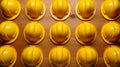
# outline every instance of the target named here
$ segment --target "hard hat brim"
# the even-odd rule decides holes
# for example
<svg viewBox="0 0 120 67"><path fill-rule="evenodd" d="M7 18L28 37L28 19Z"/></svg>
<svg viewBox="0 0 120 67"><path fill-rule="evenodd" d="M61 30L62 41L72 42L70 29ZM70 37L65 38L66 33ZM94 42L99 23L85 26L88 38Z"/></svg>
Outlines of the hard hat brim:
<svg viewBox="0 0 120 67"><path fill-rule="evenodd" d="M9 66L7 67L13 67L17 59L17 52L15 51L14 59L13 63ZM14 47L14 49L15 49L15 48Z"/></svg>
<svg viewBox="0 0 120 67"><path fill-rule="evenodd" d="M106 61L106 54L105 56L106 52L106 50L103 55L103 59L106 66L109 67L113 67L109 65Z"/></svg>

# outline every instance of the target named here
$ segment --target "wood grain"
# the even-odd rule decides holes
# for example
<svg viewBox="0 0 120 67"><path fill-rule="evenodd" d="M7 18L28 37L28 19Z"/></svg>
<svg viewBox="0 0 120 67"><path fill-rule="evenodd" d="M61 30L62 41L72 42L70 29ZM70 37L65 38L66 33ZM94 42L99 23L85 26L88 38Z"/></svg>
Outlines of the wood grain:
<svg viewBox="0 0 120 67"><path fill-rule="evenodd" d="M94 0L96 7L97 10L95 16L92 20L88 21L95 25L97 29L97 34L98 32L96 40L92 45L89 46L93 46L97 51L99 55L99 59L97 64L96 67L105 67L105 65L102 57L103 55L104 50L108 45L102 40L101 35L101 28L104 23L108 21L109 20L104 19L102 15L101 16L100 7L102 0ZM55 46L50 40L49 37L49 31L50 27L53 23L58 22L52 18L50 14L50 5L52 1L53 0L43 0L44 4L45 2L46 9L46 13L44 17L40 20L38 21L44 26L46 33L44 40L41 43L36 46L40 47L43 51L44 55L44 60L41 67L50 67L48 60L48 55L51 48ZM72 57L70 66L68 67L77 67L76 58L75 60L76 53L79 47L80 47L84 46L80 44L76 41L75 36L75 29L78 24L82 22L84 22L79 19L78 19L75 13L75 9L76 3L79 1L77 0L69 0L71 7L71 13L69 17L69 18L64 21L66 23L70 26L72 34L71 35L70 41L66 44L63 46L65 46L70 50L71 54ZM15 66L16 67L23 67L23 65L21 63L21 53L24 48L28 46L29 46L25 41L23 37L23 30L26 24L30 22L31 20L28 19L25 15L25 7L27 0L19 0L21 4L22 8L20 15L14 20L13 21L17 23L19 26L20 31L18 39L12 44L10 45L13 45L16 49L18 54L17 59ZM5 21L1 16L0 14L0 22L1 24L4 20ZM117 19L119 20L115 20L118 21L120 20L120 19ZM1 45L3 45L2 43Z"/></svg>

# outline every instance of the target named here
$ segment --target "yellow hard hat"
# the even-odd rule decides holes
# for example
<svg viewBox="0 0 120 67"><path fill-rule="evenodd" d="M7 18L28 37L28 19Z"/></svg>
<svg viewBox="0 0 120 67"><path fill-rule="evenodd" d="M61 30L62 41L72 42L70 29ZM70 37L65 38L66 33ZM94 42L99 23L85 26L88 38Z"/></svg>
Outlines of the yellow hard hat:
<svg viewBox="0 0 120 67"><path fill-rule="evenodd" d="M53 0L52 4L51 5L50 11L53 18L57 20L66 20L64 19L68 18L69 15L71 10L69 2L66 0Z"/></svg>
<svg viewBox="0 0 120 67"><path fill-rule="evenodd" d="M52 67L68 67L70 63L71 59L71 56L69 51L66 47L62 46L58 46L56 47L55 47L50 50L49 57L49 62Z"/></svg>
<svg viewBox="0 0 120 67"><path fill-rule="evenodd" d="M14 47L10 45L5 45L1 47L0 48L0 66L5 67L13 67L17 59L17 53Z"/></svg>
<svg viewBox="0 0 120 67"><path fill-rule="evenodd" d="M79 67L91 67L95 66L98 60L98 54L96 50L92 47L88 46L84 46L78 49L80 50L77 51L76 58L77 64L78 62Z"/></svg>
<svg viewBox="0 0 120 67"><path fill-rule="evenodd" d="M19 30L18 26L15 22L11 21L5 21L1 23L0 26L0 39L3 43L8 44L13 43L17 38L19 34Z"/></svg>
<svg viewBox="0 0 120 67"><path fill-rule="evenodd" d="M36 21L33 21L29 23L25 26L23 34L24 34L24 39L30 44L37 44L41 42L44 38L45 34L45 29L44 28L40 23Z"/></svg>
<svg viewBox="0 0 120 67"><path fill-rule="evenodd" d="M101 12L104 17L105 18L109 20L113 20L117 19L120 15L120 5L119 0L107 0L103 1L103 3L101 5Z"/></svg>
<svg viewBox="0 0 120 67"><path fill-rule="evenodd" d="M120 34L120 24L118 22L114 21L110 21L106 23L102 26L101 35L103 39L106 43L111 44L118 43L119 42Z"/></svg>
<svg viewBox="0 0 120 67"><path fill-rule="evenodd" d="M51 27L49 32L50 38L51 39L53 43L58 44L66 44L64 43L68 42L69 38L70 40L71 32L70 27L64 22L58 22L54 23Z"/></svg>
<svg viewBox="0 0 120 67"><path fill-rule="evenodd" d="M97 31L95 26L89 22L83 22L81 23L76 27L75 34L77 41L82 44L92 44L90 43L94 42L95 38L96 40Z"/></svg>
<svg viewBox="0 0 120 67"><path fill-rule="evenodd" d="M78 4L76 6L76 10L75 8L76 12L76 15L82 20L89 20L93 18L95 14L96 11L95 4L93 1L94 0L79 0Z"/></svg>
<svg viewBox="0 0 120 67"><path fill-rule="evenodd" d="M43 61L43 55L42 51L39 47L32 45L33 46L29 46L25 48L22 52L21 56L21 60L25 67L26 66L29 66L32 67L30 66L34 67L32 66L36 67L40 67Z"/></svg>
<svg viewBox="0 0 120 67"><path fill-rule="evenodd" d="M107 47L104 52L103 58L105 63L107 67L119 67L120 65L120 48L114 45L110 45L112 46Z"/></svg>
<svg viewBox="0 0 120 67"><path fill-rule="evenodd" d="M16 18L20 13L21 9L21 6L18 0L2 0L1 3L1 13L3 18L7 20L12 20Z"/></svg>
<svg viewBox="0 0 120 67"><path fill-rule="evenodd" d="M38 20L42 18L45 14L46 9L44 3L43 4L42 0L28 0L26 6L25 13L26 11L26 16L31 20Z"/></svg>

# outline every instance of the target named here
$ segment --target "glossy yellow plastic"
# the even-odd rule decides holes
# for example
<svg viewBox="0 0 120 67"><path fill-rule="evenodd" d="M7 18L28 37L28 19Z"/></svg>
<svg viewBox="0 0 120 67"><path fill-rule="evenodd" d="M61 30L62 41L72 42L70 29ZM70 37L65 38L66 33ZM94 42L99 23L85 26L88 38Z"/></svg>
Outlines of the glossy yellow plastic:
<svg viewBox="0 0 120 67"><path fill-rule="evenodd" d="M53 48L52 48L49 53L49 62L51 66L52 67L68 67L70 63L71 59L71 56L69 51L66 47L62 46L57 46Z"/></svg>
<svg viewBox="0 0 120 67"><path fill-rule="evenodd" d="M42 0L28 0L26 4L26 6L25 13L27 17L31 20L40 20L45 14L46 10L45 5Z"/></svg>
<svg viewBox="0 0 120 67"><path fill-rule="evenodd" d="M11 21L5 21L1 23L0 26L0 41L6 44L9 44L14 42L17 38L19 34L19 28L17 24L15 22Z"/></svg>
<svg viewBox="0 0 120 67"><path fill-rule="evenodd" d="M41 25L40 23L36 21L33 21L29 23L25 26L23 34L24 34L24 39L30 44L38 44L39 43L44 39L45 35L45 30L43 26L42 27L42 23Z"/></svg>
<svg viewBox="0 0 120 67"><path fill-rule="evenodd" d="M51 2L50 12L52 16L55 20L64 20L68 18L70 14L71 10L70 4L69 4L68 0L53 0L52 4Z"/></svg>
<svg viewBox="0 0 120 67"><path fill-rule="evenodd" d="M9 45L5 45L1 47L0 48L0 66L3 67L14 67L14 65L17 59L17 54L16 50L13 46Z"/></svg>
<svg viewBox="0 0 120 67"><path fill-rule="evenodd" d="M105 63L107 67L119 67L120 65L120 48L118 46L112 45L110 46L109 46L105 49L103 57Z"/></svg>
<svg viewBox="0 0 120 67"><path fill-rule="evenodd" d="M102 26L101 33L102 38L106 43L111 44L115 44L119 42L120 38L120 24L118 22L114 21L110 21L106 23Z"/></svg>
<svg viewBox="0 0 120 67"><path fill-rule="evenodd" d="M1 14L4 19L8 20L12 20L16 18L17 18L20 13L21 9L21 6L18 0L2 0L1 3Z"/></svg>
<svg viewBox="0 0 120 67"><path fill-rule="evenodd" d="M101 5L101 12L105 19L110 20L115 20L119 18L120 14L120 4L119 0L104 0Z"/></svg>
<svg viewBox="0 0 120 67"><path fill-rule="evenodd" d="M50 27L49 35L52 42L56 44L64 44L69 41L71 35L71 31L69 26L64 22L59 21L55 23Z"/></svg>
<svg viewBox="0 0 120 67"><path fill-rule="evenodd" d="M75 36L78 42L82 44L90 44L94 42L96 38L97 34L97 32L96 28L92 23L88 22L83 22L79 24L76 28L75 32Z"/></svg>
<svg viewBox="0 0 120 67"><path fill-rule="evenodd" d="M22 52L21 56L21 60L24 66L27 67L25 66L30 67L40 67L43 61L43 54L42 50L38 47L34 45L30 46L29 46L25 48L24 49Z"/></svg>
<svg viewBox="0 0 120 67"><path fill-rule="evenodd" d="M77 15L79 19L84 20L91 20L94 16L96 11L95 2L94 4L93 0L79 0L77 4L75 9L76 15Z"/></svg>
<svg viewBox="0 0 120 67"><path fill-rule="evenodd" d="M79 48L78 52L77 50L76 59L77 63L79 67L93 67L97 64L98 60L98 53L97 52L93 47L89 46L84 46L80 48Z"/></svg>

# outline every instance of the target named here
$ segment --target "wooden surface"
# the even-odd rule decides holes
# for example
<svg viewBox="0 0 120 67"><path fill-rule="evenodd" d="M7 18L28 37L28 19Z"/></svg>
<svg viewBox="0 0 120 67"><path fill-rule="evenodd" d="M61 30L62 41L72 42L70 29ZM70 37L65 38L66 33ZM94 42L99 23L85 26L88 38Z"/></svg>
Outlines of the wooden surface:
<svg viewBox="0 0 120 67"><path fill-rule="evenodd" d="M50 14L50 5L52 1L53 0L43 0L44 4L45 2L46 9L46 13L44 17L40 20L38 21L44 26L46 33L44 40L39 44L37 46L41 48L44 54L44 60L41 67L50 67L48 60L48 55L51 48L55 46L50 40L49 37L49 30L51 25L57 21L53 19ZM76 3L79 1L77 0L69 0L71 7L71 13L69 17L69 18L64 21L66 23L70 26L72 32L70 40L67 44L63 45L65 46L70 50L71 54L72 57L70 66L68 67L77 67L77 64L75 59L76 53L79 47L80 47L84 46L80 44L76 41L75 36L75 29L78 24L82 22L84 22L79 19L78 19L75 13L75 9ZM101 14L100 9L100 5L102 1L103 0L94 0L96 7L97 10L96 13L95 17L91 20L90 21L91 23L95 25L97 29L97 34L98 32L96 40L92 45L89 46L93 46L97 51L99 55L98 63L97 63L96 67L105 67L105 66L102 56L103 56L103 52L106 47L108 46L110 45L108 45L102 40L100 32L101 31L101 27L104 23L108 21L109 20L104 19L102 15ZM25 41L23 37L23 30L26 24L30 22L30 21L25 15L25 7L27 0L19 0L21 4L22 8L20 15L14 20L13 21L17 23L19 25L20 31L19 35L16 41L12 44L9 45L13 45L16 48L18 56L16 57L18 57L16 62L15 67L23 67L23 65L21 63L21 53L24 48L28 46L29 46ZM4 20L0 15L0 23L1 23L6 20ZM120 21L118 20L120 19L116 20L116 21ZM2 43L1 45L3 45Z"/></svg>

